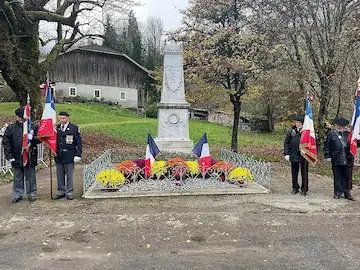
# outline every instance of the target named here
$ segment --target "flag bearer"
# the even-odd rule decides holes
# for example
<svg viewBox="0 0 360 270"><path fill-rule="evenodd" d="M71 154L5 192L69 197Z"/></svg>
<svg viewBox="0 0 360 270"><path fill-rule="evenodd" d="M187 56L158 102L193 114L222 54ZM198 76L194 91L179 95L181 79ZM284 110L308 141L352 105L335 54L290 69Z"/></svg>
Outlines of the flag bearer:
<svg viewBox="0 0 360 270"><path fill-rule="evenodd" d="M23 139L24 109L19 107L15 112L16 116L16 122L11 124L6 130L3 139L3 143L5 158L10 161L14 170L13 193L13 199L12 203L17 203L21 201L24 194L24 179L25 181L27 198L33 201L36 200L36 193L37 189L36 182L36 175L35 168L37 164L37 154L38 156L37 144L41 142L35 139L37 128L36 126L32 125L32 129L28 135L28 138L31 142L28 154L27 164L24 166L22 150Z"/></svg>
<svg viewBox="0 0 360 270"><path fill-rule="evenodd" d="M60 125L57 126L57 155L55 159L56 163L57 176L58 188L58 194L53 198L56 200L66 197L66 199L71 200L73 199L73 193L74 189L73 185L74 163L81 161L82 149L82 139L80 135L80 131L78 126L73 124L69 122L69 117L70 115L66 112L60 112L59 115Z"/></svg>
<svg viewBox="0 0 360 270"><path fill-rule="evenodd" d="M328 132L324 148L324 155L327 161L331 162L334 180L334 198L339 199L342 194L349 200L354 200L351 194L350 179L350 172L352 165L352 157L350 151L350 145L348 140L349 132L345 128L349 123L349 121L343 118L336 118L333 122L336 127L332 130Z"/></svg>
<svg viewBox="0 0 360 270"><path fill-rule="evenodd" d="M294 119L295 123L293 127L289 130L286 136L284 143L284 156L285 160L291 162L292 186L292 194L298 194L300 187L298 181L299 168L301 170L302 182L301 189L304 196L308 190L308 171L305 165L305 160L301 154L299 147L302 129L303 127L304 117L300 116L296 116ZM307 190L303 190L305 185Z"/></svg>

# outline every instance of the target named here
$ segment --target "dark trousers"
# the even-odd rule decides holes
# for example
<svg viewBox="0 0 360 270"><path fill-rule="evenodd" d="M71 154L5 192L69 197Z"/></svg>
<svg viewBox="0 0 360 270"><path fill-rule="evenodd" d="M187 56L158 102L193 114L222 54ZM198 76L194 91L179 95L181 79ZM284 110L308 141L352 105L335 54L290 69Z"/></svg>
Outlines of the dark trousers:
<svg viewBox="0 0 360 270"><path fill-rule="evenodd" d="M350 169L352 168L347 165L333 165L332 168L334 180L334 195L338 196L342 195L343 192L346 198L347 197L349 193L350 187Z"/></svg>
<svg viewBox="0 0 360 270"><path fill-rule="evenodd" d="M36 174L35 167L31 167L28 166L21 168L14 168L13 194L14 198L22 198L24 194L24 182L25 180L26 192L28 198L36 199L36 192L37 188L36 183Z"/></svg>
<svg viewBox="0 0 360 270"><path fill-rule="evenodd" d="M73 195L74 188L73 183L74 163L56 163L57 177L58 189L57 189L59 194L62 195Z"/></svg>
<svg viewBox="0 0 360 270"><path fill-rule="evenodd" d="M291 162L292 181L292 188L298 190L300 189L300 187L298 181L299 167L301 171L302 182L301 187L301 189L303 192L305 187L306 187L306 193L308 190L308 170L306 166L305 165L306 160L305 162Z"/></svg>

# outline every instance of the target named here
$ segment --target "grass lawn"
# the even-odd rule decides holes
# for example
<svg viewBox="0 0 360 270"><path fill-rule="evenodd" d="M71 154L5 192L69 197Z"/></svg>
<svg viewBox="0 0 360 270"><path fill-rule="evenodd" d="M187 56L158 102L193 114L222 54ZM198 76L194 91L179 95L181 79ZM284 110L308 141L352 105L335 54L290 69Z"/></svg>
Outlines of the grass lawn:
<svg viewBox="0 0 360 270"><path fill-rule="evenodd" d="M82 131L93 132L99 133L113 137L122 139L127 142L142 144L146 144L147 132L151 133L153 137L157 137L157 131L158 123L157 119L143 118L139 116L134 112L129 111L116 106L112 106L99 104L56 104L56 108L57 112L66 111L71 115L71 122L79 125ZM200 121L189 121L190 138L196 143L200 139L204 132L207 132L209 142L210 146L216 146L229 147L231 142L230 128L217 124ZM241 132L239 138L239 147L255 147L259 146L282 147L284 134L280 133L268 134L263 134L251 132ZM9 117L14 115L14 111L18 105L17 103L0 103L0 117L5 116Z"/></svg>

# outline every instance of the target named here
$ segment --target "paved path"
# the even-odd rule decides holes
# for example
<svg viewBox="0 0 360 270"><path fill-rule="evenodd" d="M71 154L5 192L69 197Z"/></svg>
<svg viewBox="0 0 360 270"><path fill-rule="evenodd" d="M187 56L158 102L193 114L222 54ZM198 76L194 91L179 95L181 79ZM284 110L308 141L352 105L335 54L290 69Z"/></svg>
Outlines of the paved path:
<svg viewBox="0 0 360 270"><path fill-rule="evenodd" d="M72 201L61 200L54 202L48 199L49 183L46 169L38 173L39 199L31 205L25 201L15 205L10 205L11 198L10 193L11 185L0 186L0 269L179 269L360 269L360 221L359 202L349 202L344 199L334 200L331 196L331 179L312 175L309 196L293 195L289 194L289 168L277 164L273 174L272 193L268 195L224 196L215 196L98 200L81 200L81 168L76 169L76 199ZM354 188L354 195L360 198L360 189Z"/></svg>

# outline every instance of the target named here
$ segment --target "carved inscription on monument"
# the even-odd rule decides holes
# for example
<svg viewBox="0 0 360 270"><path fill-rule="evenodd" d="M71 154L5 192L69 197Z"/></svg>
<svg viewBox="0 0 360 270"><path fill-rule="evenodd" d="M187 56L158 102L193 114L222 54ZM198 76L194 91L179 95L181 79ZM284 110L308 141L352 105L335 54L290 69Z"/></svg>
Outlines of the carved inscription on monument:
<svg viewBox="0 0 360 270"><path fill-rule="evenodd" d="M159 118L159 123L160 131L163 137L169 137L187 138L188 136L186 128L186 124L182 118L183 116L176 113L171 112L167 112L162 114Z"/></svg>
<svg viewBox="0 0 360 270"><path fill-rule="evenodd" d="M180 91L183 82L182 73L182 66L174 64L171 64L167 66L166 65L165 72L166 87L170 90L175 93Z"/></svg>

